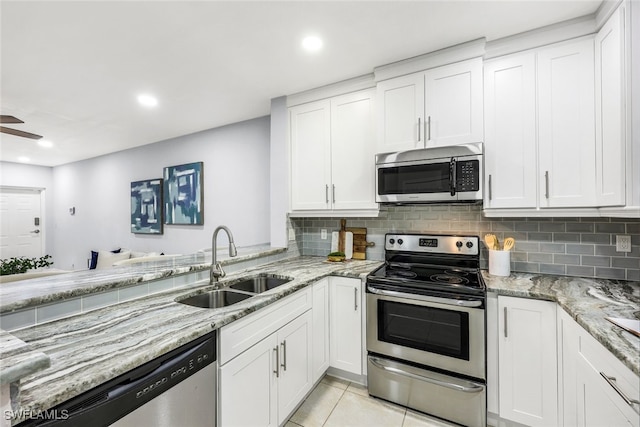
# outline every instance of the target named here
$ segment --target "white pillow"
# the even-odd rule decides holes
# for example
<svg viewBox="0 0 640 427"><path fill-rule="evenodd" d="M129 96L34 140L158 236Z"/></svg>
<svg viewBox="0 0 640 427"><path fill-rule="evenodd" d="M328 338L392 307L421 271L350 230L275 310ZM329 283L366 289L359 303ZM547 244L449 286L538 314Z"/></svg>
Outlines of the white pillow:
<svg viewBox="0 0 640 427"><path fill-rule="evenodd" d="M115 262L127 259L129 259L131 252L127 251L118 253L114 253L107 251L99 251L96 269L102 269L111 267Z"/></svg>

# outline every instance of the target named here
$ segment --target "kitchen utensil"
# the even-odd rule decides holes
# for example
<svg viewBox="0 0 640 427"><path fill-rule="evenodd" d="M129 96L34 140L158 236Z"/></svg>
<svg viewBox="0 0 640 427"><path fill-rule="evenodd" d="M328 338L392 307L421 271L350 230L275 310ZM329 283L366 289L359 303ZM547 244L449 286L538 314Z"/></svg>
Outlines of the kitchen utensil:
<svg viewBox="0 0 640 427"><path fill-rule="evenodd" d="M340 221L341 227L339 232L338 245L338 251L344 253L345 251L345 247L346 227L346 219L341 219Z"/></svg>
<svg viewBox="0 0 640 427"><path fill-rule="evenodd" d="M486 234L484 238L488 249L494 250L498 250L499 246L498 245L498 241L497 237L493 234Z"/></svg>
<svg viewBox="0 0 640 427"><path fill-rule="evenodd" d="M344 243L345 249L344 251L345 255L345 259L348 260L352 259L353 255L353 233L349 231L346 231L345 234L345 245Z"/></svg>
<svg viewBox="0 0 640 427"><path fill-rule="evenodd" d="M503 249L503 250L508 251L510 250L514 247L515 243L515 239L511 237L509 237L504 240Z"/></svg>

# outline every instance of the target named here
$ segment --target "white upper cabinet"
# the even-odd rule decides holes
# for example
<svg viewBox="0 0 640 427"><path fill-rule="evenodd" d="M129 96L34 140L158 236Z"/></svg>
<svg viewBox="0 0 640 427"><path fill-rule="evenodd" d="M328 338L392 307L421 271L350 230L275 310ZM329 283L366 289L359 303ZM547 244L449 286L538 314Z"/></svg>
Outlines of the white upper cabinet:
<svg viewBox="0 0 640 427"><path fill-rule="evenodd" d="M387 152L400 151L424 147L425 139L423 123L424 117L424 73L419 73L379 82L377 86L378 112L377 118L378 124L378 147L377 152Z"/></svg>
<svg viewBox="0 0 640 427"><path fill-rule="evenodd" d="M483 105L482 82L482 58L476 58L471 60L429 70L425 74L426 146L450 145L483 141Z"/></svg>
<svg viewBox="0 0 640 427"><path fill-rule="evenodd" d="M537 204L536 131L535 52L526 52L486 62L484 67L485 135L485 168L486 184L484 198L484 208L535 208Z"/></svg>
<svg viewBox="0 0 640 427"><path fill-rule="evenodd" d="M377 152L388 152L408 150L432 146L449 145L483 141L482 82L482 58L477 58L431 69L426 71L379 82L377 86L378 112L378 143Z"/></svg>
<svg viewBox="0 0 640 427"><path fill-rule="evenodd" d="M625 154L625 122L624 118L625 92L624 71L625 67L624 54L624 14L627 10L622 6L617 9L598 33L595 38L596 138L596 198L599 206L613 206L625 204L625 187L626 171L624 158Z"/></svg>
<svg viewBox="0 0 640 427"><path fill-rule="evenodd" d="M375 200L375 172L374 103L375 91L370 89L297 106L290 108L291 178L291 207L293 212L335 212L344 216L349 212L359 213L366 210L377 212L378 206Z"/></svg>
<svg viewBox="0 0 640 427"><path fill-rule="evenodd" d="M589 37L542 48L538 54L538 71L539 163L540 207L588 207L595 206L595 158L594 39Z"/></svg>
<svg viewBox="0 0 640 427"><path fill-rule="evenodd" d="M291 165L292 189L292 210L323 210L329 208L329 185L331 180L330 121L330 100L323 100L290 108Z"/></svg>

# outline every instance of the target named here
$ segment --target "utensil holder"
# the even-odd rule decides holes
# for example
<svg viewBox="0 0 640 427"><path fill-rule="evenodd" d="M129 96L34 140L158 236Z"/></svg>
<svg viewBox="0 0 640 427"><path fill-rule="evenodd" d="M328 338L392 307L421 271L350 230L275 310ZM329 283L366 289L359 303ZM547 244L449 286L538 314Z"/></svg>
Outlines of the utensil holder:
<svg viewBox="0 0 640 427"><path fill-rule="evenodd" d="M489 249L489 274L497 276L510 276L510 251L506 251L496 250Z"/></svg>

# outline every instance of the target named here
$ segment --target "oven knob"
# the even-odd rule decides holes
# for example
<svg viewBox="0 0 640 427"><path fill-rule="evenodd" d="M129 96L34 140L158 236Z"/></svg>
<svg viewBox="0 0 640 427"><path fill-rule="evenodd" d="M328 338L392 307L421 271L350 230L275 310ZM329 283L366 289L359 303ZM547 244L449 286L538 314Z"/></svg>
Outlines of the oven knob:
<svg viewBox="0 0 640 427"><path fill-rule="evenodd" d="M399 245L402 245L403 244L403 240L402 239L398 239L398 241L397 241Z"/></svg>
<svg viewBox="0 0 640 427"><path fill-rule="evenodd" d="M468 248L472 248L473 246L473 242L469 241L466 243L466 247Z"/></svg>
<svg viewBox="0 0 640 427"><path fill-rule="evenodd" d="M463 244L461 241L457 241L456 244L457 247L460 248L464 245Z"/></svg>
<svg viewBox="0 0 640 427"><path fill-rule="evenodd" d="M390 239L389 242L392 246L395 242L395 240L394 239Z"/></svg>

